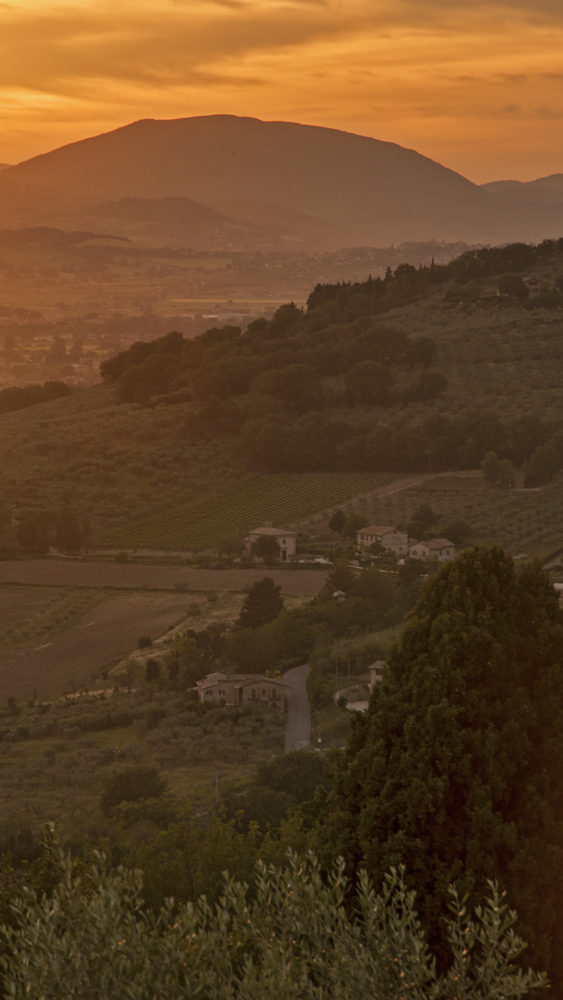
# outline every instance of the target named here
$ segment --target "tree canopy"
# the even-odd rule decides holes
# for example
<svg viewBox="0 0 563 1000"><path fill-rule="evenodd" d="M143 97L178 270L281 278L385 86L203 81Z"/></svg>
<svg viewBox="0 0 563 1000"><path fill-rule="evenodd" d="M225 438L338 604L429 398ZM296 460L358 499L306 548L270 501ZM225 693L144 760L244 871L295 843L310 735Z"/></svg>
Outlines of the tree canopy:
<svg viewBox="0 0 563 1000"><path fill-rule="evenodd" d="M405 863L410 884L424 896L422 916L434 940L441 939L441 917L448 884L454 882L474 900L489 878L498 878L518 911L533 959L549 969L554 982L563 983L563 618L555 591L538 565L516 566L502 550L481 548L466 552L427 582L400 642L390 655L384 682L374 690L367 718L356 720L338 777L326 843L343 852L352 869L363 864L376 879L392 864Z"/></svg>
<svg viewBox="0 0 563 1000"><path fill-rule="evenodd" d="M266 577L255 582L251 587L242 605L238 622L242 628L257 628L277 618L283 608L283 599L281 595L281 586L275 583L271 577Z"/></svg>

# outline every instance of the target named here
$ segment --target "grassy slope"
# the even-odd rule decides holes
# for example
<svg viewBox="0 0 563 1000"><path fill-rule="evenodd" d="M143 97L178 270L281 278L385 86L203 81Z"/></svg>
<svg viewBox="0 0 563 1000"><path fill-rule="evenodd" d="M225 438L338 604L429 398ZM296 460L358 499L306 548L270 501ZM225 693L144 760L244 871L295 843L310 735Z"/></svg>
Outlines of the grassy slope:
<svg viewBox="0 0 563 1000"><path fill-rule="evenodd" d="M283 717L262 712L248 716L235 726L220 709L212 718L200 718L186 696L175 692L165 695L124 692L56 703L16 706L17 716L3 707L0 711L0 732L10 736L0 743L0 763L4 797L0 807L0 837L28 826L37 834L45 822L55 820L66 835L84 830L104 836L111 827L99 813L99 801L104 783L113 770L141 764L157 766L172 793L188 808L211 810L214 804L217 776L223 787L241 784L252 775L260 762L283 751ZM127 719L127 724L96 728L112 717Z"/></svg>

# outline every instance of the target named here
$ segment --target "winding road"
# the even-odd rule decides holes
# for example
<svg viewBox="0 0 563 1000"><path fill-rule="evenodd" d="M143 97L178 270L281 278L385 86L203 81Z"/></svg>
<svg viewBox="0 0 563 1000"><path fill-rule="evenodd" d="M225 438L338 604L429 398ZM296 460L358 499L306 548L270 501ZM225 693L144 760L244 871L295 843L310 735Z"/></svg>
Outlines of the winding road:
<svg viewBox="0 0 563 1000"><path fill-rule="evenodd" d="M296 750L309 749L311 733L311 715L306 683L309 668L309 664L304 664L287 671L283 676L283 680L286 685L286 722L284 752L288 753Z"/></svg>

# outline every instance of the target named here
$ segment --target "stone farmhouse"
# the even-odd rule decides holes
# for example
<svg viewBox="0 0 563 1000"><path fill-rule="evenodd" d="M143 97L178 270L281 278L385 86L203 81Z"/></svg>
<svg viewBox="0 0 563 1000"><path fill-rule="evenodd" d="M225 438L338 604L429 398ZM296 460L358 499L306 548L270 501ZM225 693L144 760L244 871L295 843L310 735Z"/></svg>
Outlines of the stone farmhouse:
<svg viewBox="0 0 563 1000"><path fill-rule="evenodd" d="M385 551L391 552L399 558L407 556L408 552L408 533L398 530L392 526L376 526L372 525L359 529L356 536L357 540L357 548L367 550L372 544L379 543Z"/></svg>
<svg viewBox="0 0 563 1000"><path fill-rule="evenodd" d="M409 556L414 559L425 560L435 560L441 562L445 562L455 558L456 550L454 543L444 538L434 538L429 540L417 543L412 546L409 551Z"/></svg>
<svg viewBox="0 0 563 1000"><path fill-rule="evenodd" d="M280 711L285 711L285 686L283 682L276 679L254 674L227 674L215 672L206 676L197 682L199 701L203 703L223 704L234 707L239 707L246 704L266 704L276 708Z"/></svg>
<svg viewBox="0 0 563 1000"><path fill-rule="evenodd" d="M281 561L288 561L294 558L296 553L296 532L290 531L286 529L274 527L271 522L266 522L264 526L255 529L249 533L245 540L245 545L248 552L251 549L253 544L262 536L269 536L275 539L279 547Z"/></svg>

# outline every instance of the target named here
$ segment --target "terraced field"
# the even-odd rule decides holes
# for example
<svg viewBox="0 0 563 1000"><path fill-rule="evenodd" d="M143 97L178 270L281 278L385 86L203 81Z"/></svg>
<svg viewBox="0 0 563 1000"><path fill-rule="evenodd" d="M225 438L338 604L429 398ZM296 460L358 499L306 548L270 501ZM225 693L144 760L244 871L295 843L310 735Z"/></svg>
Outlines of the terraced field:
<svg viewBox="0 0 563 1000"><path fill-rule="evenodd" d="M267 521L286 527L316 512L339 505L361 493L374 491L393 482L406 478L390 473L311 473L307 474L274 474L257 477L214 498L208 498L145 520L108 531L99 537L99 545L120 548L182 549L196 551L218 546L226 538L243 537L255 527Z"/></svg>

